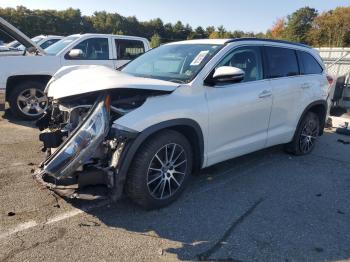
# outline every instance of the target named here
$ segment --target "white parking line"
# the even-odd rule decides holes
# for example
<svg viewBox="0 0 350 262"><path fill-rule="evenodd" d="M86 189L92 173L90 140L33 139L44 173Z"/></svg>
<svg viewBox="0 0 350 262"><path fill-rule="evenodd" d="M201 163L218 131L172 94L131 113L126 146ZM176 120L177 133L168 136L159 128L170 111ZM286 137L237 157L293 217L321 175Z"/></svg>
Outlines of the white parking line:
<svg viewBox="0 0 350 262"><path fill-rule="evenodd" d="M17 226L11 229L4 233L0 234L0 240L8 237L12 235L27 229L32 228L38 225L37 221L31 220L30 221L20 224Z"/></svg>
<svg viewBox="0 0 350 262"><path fill-rule="evenodd" d="M39 223L33 220L28 221L24 223L20 224L13 228L5 232L1 233L0 234L0 240L4 239L19 232L27 230L35 227L41 225L48 225L59 222L60 221L71 218L78 215L92 210L98 208L108 205L111 202L107 201L102 201L102 202L82 208L81 209L75 208L72 210L68 212L61 214L58 215L50 219L49 219L44 223Z"/></svg>

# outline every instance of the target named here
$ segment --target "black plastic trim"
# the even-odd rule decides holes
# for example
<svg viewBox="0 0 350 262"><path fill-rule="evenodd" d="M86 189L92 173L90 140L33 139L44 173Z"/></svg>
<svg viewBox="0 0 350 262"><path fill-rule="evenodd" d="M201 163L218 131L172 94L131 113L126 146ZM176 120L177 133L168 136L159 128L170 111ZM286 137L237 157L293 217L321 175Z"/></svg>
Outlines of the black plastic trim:
<svg viewBox="0 0 350 262"><path fill-rule="evenodd" d="M137 151L144 141L152 135L161 130L169 128L173 128L177 126L185 126L190 127L194 129L198 138L199 151L200 157L199 170L202 166L204 161L204 140L202 131L198 123L191 119L183 118L178 119L170 120L159 123L147 128L143 131L138 134L135 139L127 142L123 152L120 159L118 171L116 181L117 179L117 188L114 188L118 191L121 190L120 186L124 184L129 168L135 155Z"/></svg>
<svg viewBox="0 0 350 262"><path fill-rule="evenodd" d="M323 134L323 130L325 126L326 119L327 113L328 104L327 103L325 100L317 100L308 105L304 110L300 118L299 119L297 127L294 135L293 138L293 140L295 136L299 126L300 126L302 120L307 113L308 112L309 112L311 108L315 106L320 105L324 106L325 113L324 115L324 119L320 119L321 122L320 126L320 130L319 135L321 135Z"/></svg>

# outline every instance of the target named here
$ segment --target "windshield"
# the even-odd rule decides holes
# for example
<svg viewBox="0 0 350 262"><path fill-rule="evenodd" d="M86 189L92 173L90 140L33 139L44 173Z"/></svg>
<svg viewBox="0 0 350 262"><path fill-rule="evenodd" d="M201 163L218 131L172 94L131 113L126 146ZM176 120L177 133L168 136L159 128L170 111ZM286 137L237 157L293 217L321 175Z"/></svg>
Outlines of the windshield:
<svg viewBox="0 0 350 262"><path fill-rule="evenodd" d="M77 39L79 38L77 37L67 37L53 44L47 48L46 47L45 52L49 55L55 55L62 50L71 43Z"/></svg>
<svg viewBox="0 0 350 262"><path fill-rule="evenodd" d="M35 43L36 44L37 44L42 40L45 38L41 36L38 36L30 39ZM17 41L18 45L16 43L16 46L11 46L14 47L20 50L24 50L26 48L18 42Z"/></svg>
<svg viewBox="0 0 350 262"><path fill-rule="evenodd" d="M38 37L35 37L31 39L34 43L38 43L39 42L43 39L45 38L41 36L36 36Z"/></svg>
<svg viewBox="0 0 350 262"><path fill-rule="evenodd" d="M199 44L172 44L168 45L165 45L151 50L132 61L124 67L121 71L135 76L158 79L181 83L188 83L196 76L203 67L216 53L222 46L221 45Z"/></svg>

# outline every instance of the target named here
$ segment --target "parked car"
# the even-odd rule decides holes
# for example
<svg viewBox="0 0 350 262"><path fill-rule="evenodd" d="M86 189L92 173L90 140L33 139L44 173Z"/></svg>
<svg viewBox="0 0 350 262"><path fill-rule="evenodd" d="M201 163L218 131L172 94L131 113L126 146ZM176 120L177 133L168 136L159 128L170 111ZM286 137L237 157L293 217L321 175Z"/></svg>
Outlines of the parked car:
<svg viewBox="0 0 350 262"><path fill-rule="evenodd" d="M0 52L9 51L10 50L7 46L1 45L0 46Z"/></svg>
<svg viewBox="0 0 350 262"><path fill-rule="evenodd" d="M55 43L64 38L63 36L49 35L40 35L31 39L32 41L43 49L44 49L50 46ZM19 51L23 51L25 48L21 43L16 40L15 40L5 45L8 47L14 49L18 49Z"/></svg>
<svg viewBox="0 0 350 262"><path fill-rule="evenodd" d="M45 92L52 102L45 116L36 123L42 131L40 137L48 157L41 165L35 176L40 182L61 195L72 197L84 197L80 194L87 185L105 185L109 196L113 199L118 199L123 191L136 203L147 209L164 207L179 197L186 185L190 174L219 162L278 144L284 144L287 151L296 155L304 155L313 151L318 136L322 134L327 110L326 98L329 85L323 64L317 52L308 46L289 42L257 39L234 39L230 40L195 40L166 44L151 50L129 63L118 72L102 66L79 66L61 68L49 83Z"/></svg>
<svg viewBox="0 0 350 262"><path fill-rule="evenodd" d="M78 65L103 65L115 69L123 65L149 49L149 42L144 38L132 36L126 36L99 34L78 34L69 36L53 44L44 50L18 30L1 18L0 19L0 30L4 31L13 38L18 40L26 49L22 55L12 56L0 55L0 107L4 104L5 100L9 102L11 111L16 117L29 120L37 119L43 114L48 105L48 101L43 91L47 83L55 72L63 66Z"/></svg>

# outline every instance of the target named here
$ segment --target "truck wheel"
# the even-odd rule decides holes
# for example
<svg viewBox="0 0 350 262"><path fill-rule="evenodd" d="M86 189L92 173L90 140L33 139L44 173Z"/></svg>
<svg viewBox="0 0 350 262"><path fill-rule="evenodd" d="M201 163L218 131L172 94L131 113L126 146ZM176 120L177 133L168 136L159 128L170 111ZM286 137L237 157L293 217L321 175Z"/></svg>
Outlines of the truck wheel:
<svg viewBox="0 0 350 262"><path fill-rule="evenodd" d="M46 96L43 91L45 87L44 83L33 81L28 81L17 85L14 89L10 94L9 99L10 109L14 116L21 119L26 120L33 120L37 119L42 116L47 108L48 104L48 100Z"/></svg>
<svg viewBox="0 0 350 262"><path fill-rule="evenodd" d="M148 210L160 208L165 206L177 199L185 187L189 176L192 170L192 149L187 139L181 134L172 130L165 130L148 139L140 148L133 161L130 168L126 183L126 191L129 197L136 203Z"/></svg>
<svg viewBox="0 0 350 262"><path fill-rule="evenodd" d="M320 124L319 118L316 114L312 112L308 112L304 117L298 127L294 136L293 141L286 145L285 146L285 150L289 153L296 155L305 155L310 153L314 149L317 138L319 134Z"/></svg>

